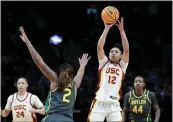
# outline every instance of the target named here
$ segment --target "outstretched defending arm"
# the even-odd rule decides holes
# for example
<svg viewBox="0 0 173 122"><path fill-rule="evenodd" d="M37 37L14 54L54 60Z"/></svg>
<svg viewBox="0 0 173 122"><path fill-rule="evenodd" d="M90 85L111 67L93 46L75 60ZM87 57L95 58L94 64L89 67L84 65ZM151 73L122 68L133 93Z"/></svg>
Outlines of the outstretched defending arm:
<svg viewBox="0 0 173 122"><path fill-rule="evenodd" d="M85 67L86 66L88 62L91 57L88 57L88 54L83 54L82 58L81 59L79 58L80 67L78 71L76 76L74 78L74 82L76 83L76 87L79 88L84 75Z"/></svg>
<svg viewBox="0 0 173 122"><path fill-rule="evenodd" d="M42 58L39 54L35 49L29 40L23 28L24 27L20 27L19 31L21 32L20 38L24 41L22 42L26 42L24 43L26 44L29 51L33 60L38 67L41 71L51 82L51 89L55 89L53 88L57 87L57 80L58 82L57 74L51 69L46 65Z"/></svg>

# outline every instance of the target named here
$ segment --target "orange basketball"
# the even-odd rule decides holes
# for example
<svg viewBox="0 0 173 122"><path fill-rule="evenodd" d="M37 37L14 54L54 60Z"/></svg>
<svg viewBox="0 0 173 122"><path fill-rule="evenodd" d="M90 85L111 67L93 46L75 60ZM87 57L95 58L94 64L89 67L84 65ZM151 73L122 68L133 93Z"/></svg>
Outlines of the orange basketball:
<svg viewBox="0 0 173 122"><path fill-rule="evenodd" d="M112 24L116 22L119 18L119 13L118 9L112 6L108 6L106 7L102 10L101 17L104 22L104 23L108 24Z"/></svg>

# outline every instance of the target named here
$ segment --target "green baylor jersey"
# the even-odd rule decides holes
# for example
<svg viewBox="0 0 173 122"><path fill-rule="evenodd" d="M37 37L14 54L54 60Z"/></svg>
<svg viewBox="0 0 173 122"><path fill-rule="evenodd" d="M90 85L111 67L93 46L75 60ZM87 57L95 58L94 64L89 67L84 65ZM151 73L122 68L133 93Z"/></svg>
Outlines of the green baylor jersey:
<svg viewBox="0 0 173 122"><path fill-rule="evenodd" d="M47 115L51 114L55 114L55 113L64 115L68 117L73 118L73 110L75 99L75 85L74 85L71 87L65 88L64 91L60 92L56 90L58 89L52 90L54 91L49 91L46 102L45 106L45 110Z"/></svg>
<svg viewBox="0 0 173 122"><path fill-rule="evenodd" d="M134 90L130 92L129 103L130 113L129 118L130 122L151 122L151 117L150 113L151 109L151 99L149 97L149 93L151 93L147 90L144 90L144 91L143 95L139 96L137 96L136 97L135 92Z"/></svg>

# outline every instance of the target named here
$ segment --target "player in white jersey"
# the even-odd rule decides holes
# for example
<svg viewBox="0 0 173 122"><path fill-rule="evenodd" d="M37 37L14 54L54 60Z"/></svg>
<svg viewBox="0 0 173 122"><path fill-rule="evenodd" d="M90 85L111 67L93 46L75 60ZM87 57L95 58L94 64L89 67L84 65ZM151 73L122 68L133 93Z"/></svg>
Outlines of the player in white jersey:
<svg viewBox="0 0 173 122"><path fill-rule="evenodd" d="M99 82L98 83L98 88L96 94L96 96L92 103L88 117L88 122L97 122L95 121L103 122L105 119L109 122L119 122L122 120L122 116L121 112L122 110L119 102L120 96L119 94L122 82L128 65L129 59L129 44L124 30L123 23L124 19L122 17L120 22L119 20L117 24L121 36L122 44L122 49L120 45L116 45L110 50L109 55L109 59L105 56L104 49L105 40L109 30L114 24L110 25L105 24L105 28L98 42L97 47L97 51L99 63L98 78Z"/></svg>
<svg viewBox="0 0 173 122"><path fill-rule="evenodd" d="M7 103L4 110L1 110L1 116L3 117L7 117L12 110L13 122L35 122L37 121L35 113L43 114L45 113L44 109L44 105L43 104L37 96L27 92L28 83L26 79L22 77L18 79L17 84L18 92L13 94L8 97Z"/></svg>

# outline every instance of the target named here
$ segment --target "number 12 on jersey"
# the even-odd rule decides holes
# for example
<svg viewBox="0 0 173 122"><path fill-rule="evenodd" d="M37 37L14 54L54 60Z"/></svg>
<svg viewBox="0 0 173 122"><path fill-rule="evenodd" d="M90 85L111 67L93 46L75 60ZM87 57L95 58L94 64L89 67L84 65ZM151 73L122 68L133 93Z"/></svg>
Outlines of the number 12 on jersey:
<svg viewBox="0 0 173 122"><path fill-rule="evenodd" d="M108 83L115 84L116 83L115 80L116 82L116 77L114 76L109 76Z"/></svg>

